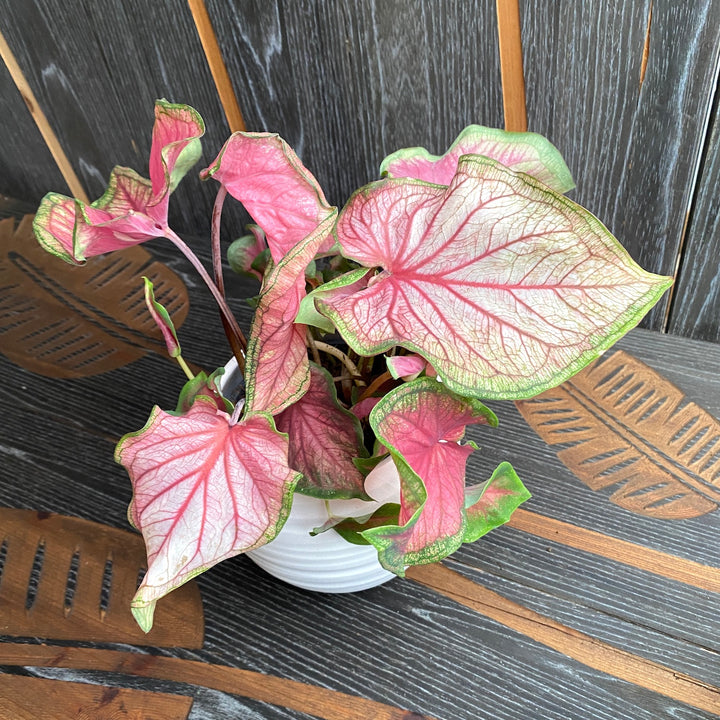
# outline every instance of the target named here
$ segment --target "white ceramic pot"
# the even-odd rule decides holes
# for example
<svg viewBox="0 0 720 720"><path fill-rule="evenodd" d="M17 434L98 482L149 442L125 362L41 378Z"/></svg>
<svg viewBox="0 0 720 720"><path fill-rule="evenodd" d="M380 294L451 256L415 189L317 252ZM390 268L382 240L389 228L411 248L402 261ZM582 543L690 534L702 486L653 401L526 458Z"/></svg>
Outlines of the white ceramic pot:
<svg viewBox="0 0 720 720"><path fill-rule="evenodd" d="M292 508L286 523L273 541L257 549L246 553L249 558L270 574L294 586L309 590L330 593L354 592L377 586L396 576L380 566L374 546L350 544L332 529L315 536L309 534L314 528L324 525L329 518L329 512L339 517L361 517L388 502L399 502L399 479L391 458L386 458L366 479L366 492L375 499L371 502L355 500L335 500L330 502L295 493ZM237 365L233 358L226 366L226 372L220 383L221 388L232 387Z"/></svg>

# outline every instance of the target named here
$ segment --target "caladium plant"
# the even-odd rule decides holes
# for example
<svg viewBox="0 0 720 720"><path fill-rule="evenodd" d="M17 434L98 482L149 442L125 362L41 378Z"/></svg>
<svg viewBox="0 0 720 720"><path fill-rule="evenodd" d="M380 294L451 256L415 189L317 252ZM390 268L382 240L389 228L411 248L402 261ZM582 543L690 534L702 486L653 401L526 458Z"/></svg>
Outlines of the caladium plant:
<svg viewBox="0 0 720 720"><path fill-rule="evenodd" d="M220 561L272 541L288 516L296 491L324 499L368 498L369 479L392 470L399 486L399 502L385 503L372 517L332 518L315 532L339 532L349 541L374 545L382 566L401 576L409 565L437 561L503 523L529 494L509 463L502 463L489 479L466 478L466 460L477 447L464 439L467 426L498 423L484 399L526 399L562 382L588 364L637 323L672 282L642 270L597 219L563 194L574 186L559 152L542 136L470 126L442 157L420 148L403 149L383 160L380 179L357 190L341 211L329 205L317 181L283 139L274 133L234 133L200 177L220 183L211 226L215 279L168 224L168 196L199 155L204 122L192 107L157 101L148 181L127 167L113 170L108 191L92 205L51 193L43 199L35 220L36 234L43 247L72 263L157 237L169 238L193 262L220 306L222 320L244 378L245 396L224 398L217 383L220 371L194 376L183 359L171 319L145 280L148 307L188 378L175 411L154 408L145 427L120 439L115 457L129 472L134 492L128 518L146 539L149 569L132 603L136 620L148 631L158 598ZM229 249L231 267L263 279L247 343L224 298L220 254L220 214L228 193L243 204L255 223Z"/></svg>

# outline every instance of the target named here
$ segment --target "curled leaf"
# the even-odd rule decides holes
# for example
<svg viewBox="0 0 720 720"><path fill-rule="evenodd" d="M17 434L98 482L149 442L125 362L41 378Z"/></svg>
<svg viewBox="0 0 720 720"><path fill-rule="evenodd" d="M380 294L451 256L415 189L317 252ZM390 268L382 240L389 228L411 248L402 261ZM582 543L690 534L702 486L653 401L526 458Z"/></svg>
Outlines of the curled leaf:
<svg viewBox="0 0 720 720"><path fill-rule="evenodd" d="M384 159L380 169L382 176L413 178L441 185L449 185L455 173L461 155L473 154L488 157L517 172L523 172L539 180L558 193L567 192L575 187L570 172L558 150L543 136L528 132L512 132L475 125L465 128L443 156L430 155L423 147L400 149Z"/></svg>
<svg viewBox="0 0 720 720"><path fill-rule="evenodd" d="M255 221L266 233L273 260L277 262L331 214L333 209L327 202L318 182L302 163L290 146L276 134L236 132L229 138L212 164L201 173L202 178L213 177L227 188L228 192L243 204ZM333 237L327 236L316 252L328 252L334 243Z"/></svg>
<svg viewBox="0 0 720 720"><path fill-rule="evenodd" d="M477 400L460 397L435 380L428 378L420 378L397 388L386 395L371 413L370 420L378 439L388 447L401 478L401 508L397 524L369 529L361 534L377 548L381 564L390 571L403 576L405 566L439 561L459 547L466 532L465 503L465 464L473 447L458 444L468 424L498 424L495 415Z"/></svg>
<svg viewBox="0 0 720 720"><path fill-rule="evenodd" d="M133 613L143 629L149 631L156 601L175 588L224 559L261 545L273 539L289 514L292 492L300 476L288 467L288 438L276 431L269 416L256 415L235 425L212 399L199 397L185 415L170 415L155 407L143 430L125 436L116 447L116 460L126 467L135 492L128 513L132 524L142 532L147 548L148 570L132 602Z"/></svg>
<svg viewBox="0 0 720 720"><path fill-rule="evenodd" d="M151 316L162 333L168 352L171 357L178 357L181 353L181 349L174 326L169 314L164 306L155 299L153 288L153 283L147 277L143 276L146 305L149 311Z"/></svg>
<svg viewBox="0 0 720 720"><path fill-rule="evenodd" d="M423 358L417 355L397 355L386 358L386 363L389 371L394 379L413 379L418 375L425 370L428 364Z"/></svg>
<svg viewBox="0 0 720 720"><path fill-rule="evenodd" d="M530 498L530 494L525 487L510 463L505 462L497 467L489 480L482 484L466 487L465 492L465 513L467 521L463 542L469 543L475 541L486 534L491 530L507 522L514 511L520 504Z"/></svg>
<svg viewBox="0 0 720 720"><path fill-rule="evenodd" d="M425 357L451 389L462 394L493 399L514 399L532 396L567 379L604 351L640 320L673 281L644 271L635 263L601 223L581 207L525 175L517 174L488 158L462 156L453 180L448 188L407 179L392 179L376 182L357 192L339 216L336 232L344 254L367 268L380 268L357 293L347 289L359 281L356 273L333 281L331 291L321 286L314 301L318 310L331 319L349 345L360 355L378 354L398 344Z"/></svg>
<svg viewBox="0 0 720 720"><path fill-rule="evenodd" d="M250 224L246 227L251 233L241 237L232 242L227 251L228 262L232 270L238 274L254 277L262 280L267 262L261 267L257 265L262 253L268 249L265 234L259 226Z"/></svg>
<svg viewBox="0 0 720 720"><path fill-rule="evenodd" d="M43 198L34 221L34 228L37 239L46 250L70 263L81 264L89 257L124 248L162 235L167 227L168 197L190 165L198 160L200 152L200 138L204 132L204 124L195 110L186 105L174 105L160 99L155 105L155 121L150 159L150 182L129 168L117 167L112 170L107 191L91 205L51 192Z"/></svg>

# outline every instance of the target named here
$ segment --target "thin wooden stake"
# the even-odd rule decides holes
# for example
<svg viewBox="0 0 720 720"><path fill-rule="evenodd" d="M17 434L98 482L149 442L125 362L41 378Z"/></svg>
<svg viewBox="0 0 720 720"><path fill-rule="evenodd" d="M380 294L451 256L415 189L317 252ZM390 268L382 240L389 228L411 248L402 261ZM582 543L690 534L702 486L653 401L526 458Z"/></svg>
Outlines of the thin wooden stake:
<svg viewBox="0 0 720 720"><path fill-rule="evenodd" d="M246 126L225 64L218 43L204 0L188 0L188 4L216 87L231 132L246 131Z"/></svg>
<svg viewBox="0 0 720 720"><path fill-rule="evenodd" d="M47 146L71 192L75 197L87 203L89 200L84 188L80 182L62 148L58 139L40 106L15 57L1 31L0 34L0 55L6 66L31 115L44 139Z"/></svg>
<svg viewBox="0 0 720 720"><path fill-rule="evenodd" d="M527 121L523 69L522 46L519 5L518 0L497 0L498 31L505 126L505 130L523 132L527 130Z"/></svg>

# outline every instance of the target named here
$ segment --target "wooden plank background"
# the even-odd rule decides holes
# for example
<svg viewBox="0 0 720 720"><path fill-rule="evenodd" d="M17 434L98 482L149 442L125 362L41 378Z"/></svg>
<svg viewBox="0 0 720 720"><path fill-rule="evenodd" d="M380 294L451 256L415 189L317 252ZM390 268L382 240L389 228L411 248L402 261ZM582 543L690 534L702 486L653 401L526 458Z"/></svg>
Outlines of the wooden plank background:
<svg viewBox="0 0 720 720"><path fill-rule="evenodd" d="M645 326L699 339L720 340L720 284L715 277L720 240L717 217L720 158L716 95L720 50L720 0L535 0L521 3L529 129L546 134L563 152L579 187L571 195L603 220L639 262L652 271L677 275L676 287L644 321ZM491 0L204 0L240 108L249 130L276 130L291 143L322 184L330 201L341 205L353 189L375 178L381 158L398 147L418 144L440 153L463 126L472 122L501 127L503 120L495 5ZM186 0L75 0L1 0L0 29L89 197L99 197L113 164L125 164L145 173L154 98L162 97L196 106L208 123L203 162L210 162L228 134L228 125ZM66 192L65 184L5 67L0 67L0 193L35 203L49 190ZM214 188L188 177L171 203L174 228L183 233L207 235ZM239 234L247 217L235 207L226 214L225 229L230 237Z"/></svg>

